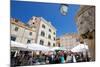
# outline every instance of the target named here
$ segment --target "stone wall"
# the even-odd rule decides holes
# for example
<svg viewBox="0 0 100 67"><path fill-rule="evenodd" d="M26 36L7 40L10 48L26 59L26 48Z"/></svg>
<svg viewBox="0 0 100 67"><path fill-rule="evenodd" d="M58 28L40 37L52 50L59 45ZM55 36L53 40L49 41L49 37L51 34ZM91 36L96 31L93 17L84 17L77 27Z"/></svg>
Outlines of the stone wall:
<svg viewBox="0 0 100 67"><path fill-rule="evenodd" d="M60 44L61 47L64 47L69 50L73 48L78 45L79 45L79 34L77 33L67 33L59 37L59 40L57 40L57 44Z"/></svg>
<svg viewBox="0 0 100 67"><path fill-rule="evenodd" d="M78 10L76 17L75 15L76 22L77 28L78 26L78 31L80 35L81 39L82 39L87 42L88 46L89 46L89 50L92 61L96 60L95 59L95 6L90 6L84 5L86 6L81 5L83 6L80 6L79 12Z"/></svg>

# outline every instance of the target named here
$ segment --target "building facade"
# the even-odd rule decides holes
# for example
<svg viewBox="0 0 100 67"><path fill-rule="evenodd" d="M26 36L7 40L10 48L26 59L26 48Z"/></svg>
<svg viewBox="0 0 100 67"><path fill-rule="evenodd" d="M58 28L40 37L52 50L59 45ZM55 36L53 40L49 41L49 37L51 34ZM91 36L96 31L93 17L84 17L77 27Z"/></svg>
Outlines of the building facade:
<svg viewBox="0 0 100 67"><path fill-rule="evenodd" d="M44 19L45 18L39 17L37 17L33 16L28 22L27 24L24 23L16 19L11 18L11 40L25 44L32 43L36 43L42 45L51 47L56 46L56 30L52 24Z"/></svg>
<svg viewBox="0 0 100 67"><path fill-rule="evenodd" d="M61 47L60 37L57 37L56 40L56 45L57 47Z"/></svg>
<svg viewBox="0 0 100 67"><path fill-rule="evenodd" d="M33 43L35 42L36 36L36 30L32 28L24 23L16 19L11 18L10 23L11 21L11 40L14 41L19 42L24 44Z"/></svg>
<svg viewBox="0 0 100 67"><path fill-rule="evenodd" d="M68 33L61 36L57 39L57 43L58 47L61 46L59 47L64 47L69 50L73 48L74 47L79 44L79 34L74 33L68 34Z"/></svg>
<svg viewBox="0 0 100 67"><path fill-rule="evenodd" d="M28 24L31 26L35 27L36 29L37 34L36 37L36 43L39 44L47 46L52 47L56 45L56 30L52 24L44 19L45 18L39 17L34 17L34 16L29 20Z"/></svg>
<svg viewBox="0 0 100 67"><path fill-rule="evenodd" d="M80 8L76 15L75 20L76 18L76 24L78 28L78 31L80 35L81 39L82 40L86 42L89 48L90 55L92 60L94 61L95 59L95 6L89 6L85 5L83 6L84 5L80 6Z"/></svg>

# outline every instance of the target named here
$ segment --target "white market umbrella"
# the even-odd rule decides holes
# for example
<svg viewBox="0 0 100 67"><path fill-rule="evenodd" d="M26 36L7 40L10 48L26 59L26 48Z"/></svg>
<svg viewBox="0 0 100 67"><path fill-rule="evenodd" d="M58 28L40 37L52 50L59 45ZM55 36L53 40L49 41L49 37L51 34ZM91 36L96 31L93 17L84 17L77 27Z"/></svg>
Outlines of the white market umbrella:
<svg viewBox="0 0 100 67"><path fill-rule="evenodd" d="M63 47L54 47L50 49L51 51L60 50L67 50Z"/></svg>
<svg viewBox="0 0 100 67"><path fill-rule="evenodd" d="M83 52L87 50L88 50L88 46L84 44L80 44L70 50L73 52Z"/></svg>
<svg viewBox="0 0 100 67"><path fill-rule="evenodd" d="M25 51L28 50L26 45L18 42L12 41L11 42L11 49L14 50L21 50Z"/></svg>
<svg viewBox="0 0 100 67"><path fill-rule="evenodd" d="M64 50L62 51L68 50L64 47L60 47L59 50Z"/></svg>
<svg viewBox="0 0 100 67"><path fill-rule="evenodd" d="M28 48L29 49L35 51L50 51L49 47L37 44L33 43L34 44L27 44Z"/></svg>
<svg viewBox="0 0 100 67"><path fill-rule="evenodd" d="M54 47L49 50L53 51L58 50L60 48L58 47Z"/></svg>

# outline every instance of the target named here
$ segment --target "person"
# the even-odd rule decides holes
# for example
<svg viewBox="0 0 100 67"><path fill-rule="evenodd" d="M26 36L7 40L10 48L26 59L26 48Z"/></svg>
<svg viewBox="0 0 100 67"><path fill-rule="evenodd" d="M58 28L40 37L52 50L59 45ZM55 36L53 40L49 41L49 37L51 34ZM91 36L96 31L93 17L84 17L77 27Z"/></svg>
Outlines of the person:
<svg viewBox="0 0 100 67"><path fill-rule="evenodd" d="M21 65L20 56L16 56L15 61L15 66L20 66Z"/></svg>
<svg viewBox="0 0 100 67"><path fill-rule="evenodd" d="M41 59L41 64L45 64L46 60L45 62L45 56L46 55L42 54Z"/></svg>
<svg viewBox="0 0 100 67"><path fill-rule="evenodd" d="M59 56L57 55L56 54L54 60L55 64L57 64L61 62Z"/></svg>
<svg viewBox="0 0 100 67"><path fill-rule="evenodd" d="M36 59L33 55L32 62L34 65L36 63Z"/></svg>
<svg viewBox="0 0 100 67"><path fill-rule="evenodd" d="M52 59L51 55L48 56L49 64L52 64Z"/></svg>
<svg viewBox="0 0 100 67"><path fill-rule="evenodd" d="M69 55L68 53L66 62L68 63L72 63L72 57L70 53Z"/></svg>
<svg viewBox="0 0 100 67"><path fill-rule="evenodd" d="M91 61L91 56L90 58L89 52L86 52L86 60L87 62Z"/></svg>
<svg viewBox="0 0 100 67"><path fill-rule="evenodd" d="M64 57L65 56L61 55L60 56L61 63L65 63Z"/></svg>
<svg viewBox="0 0 100 67"><path fill-rule="evenodd" d="M11 52L11 67L14 67L15 65L15 58L17 57L14 57L15 53L16 52Z"/></svg>
<svg viewBox="0 0 100 67"><path fill-rule="evenodd" d="M24 65L28 65L27 61L28 63L28 55L25 55L24 58L19 59L21 60L21 65L23 66Z"/></svg>
<svg viewBox="0 0 100 67"><path fill-rule="evenodd" d="M67 59L66 56L67 58L67 53L65 51L64 56L65 61Z"/></svg>
<svg viewBox="0 0 100 67"><path fill-rule="evenodd" d="M46 62L45 60L46 64L50 64L49 63L48 55L47 54L45 58Z"/></svg>
<svg viewBox="0 0 100 67"><path fill-rule="evenodd" d="M52 59L51 63L54 64L54 56L56 55L52 54L51 57L51 61Z"/></svg>
<svg viewBox="0 0 100 67"><path fill-rule="evenodd" d="M80 56L78 52L75 56L76 60L76 62L80 62Z"/></svg>
<svg viewBox="0 0 100 67"><path fill-rule="evenodd" d="M72 59L75 64L77 62L74 54L72 54Z"/></svg>
<svg viewBox="0 0 100 67"><path fill-rule="evenodd" d="M32 57L30 56L28 60L28 65L32 65L33 64L32 60L33 61Z"/></svg>

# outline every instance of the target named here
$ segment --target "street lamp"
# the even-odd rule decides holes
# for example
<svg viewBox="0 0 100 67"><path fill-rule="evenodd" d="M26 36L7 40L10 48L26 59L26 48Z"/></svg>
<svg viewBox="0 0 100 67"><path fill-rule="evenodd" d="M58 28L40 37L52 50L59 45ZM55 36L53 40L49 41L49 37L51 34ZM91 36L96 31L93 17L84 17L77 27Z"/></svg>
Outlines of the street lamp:
<svg viewBox="0 0 100 67"><path fill-rule="evenodd" d="M68 11L68 5L66 4L61 4L60 11L62 15L66 15Z"/></svg>

